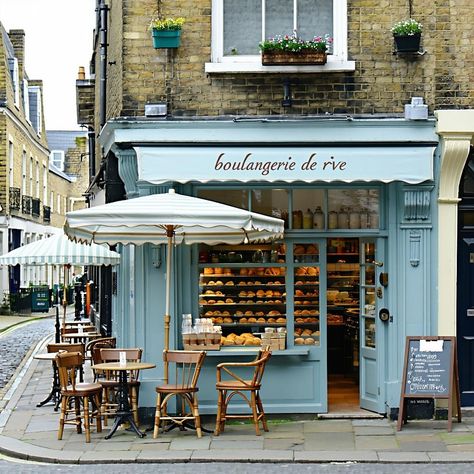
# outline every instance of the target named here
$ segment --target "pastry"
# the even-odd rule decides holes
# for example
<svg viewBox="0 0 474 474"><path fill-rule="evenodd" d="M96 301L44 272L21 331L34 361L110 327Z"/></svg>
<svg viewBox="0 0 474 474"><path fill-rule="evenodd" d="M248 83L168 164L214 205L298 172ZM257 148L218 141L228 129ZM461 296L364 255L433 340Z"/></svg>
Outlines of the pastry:
<svg viewBox="0 0 474 474"><path fill-rule="evenodd" d="M319 268L317 267L308 267L307 270L307 274L312 276L320 274L319 273Z"/></svg>
<svg viewBox="0 0 474 474"><path fill-rule="evenodd" d="M265 295L265 291L263 290L258 290L256 293L257 297L264 297Z"/></svg>
<svg viewBox="0 0 474 474"><path fill-rule="evenodd" d="M247 318L243 317L239 319L239 323L244 324L248 322Z"/></svg>
<svg viewBox="0 0 474 474"><path fill-rule="evenodd" d="M204 274L206 275L210 275L214 273L214 269L212 268L204 268Z"/></svg>
<svg viewBox="0 0 474 474"><path fill-rule="evenodd" d="M225 285L226 286L233 286L234 284L235 283L231 280L230 280L226 282Z"/></svg>
<svg viewBox="0 0 474 474"><path fill-rule="evenodd" d="M226 298L225 302L231 304L229 303L234 303L234 300L231 298Z"/></svg>
<svg viewBox="0 0 474 474"><path fill-rule="evenodd" d="M209 281L208 281L207 285L212 286L216 284L215 281L211 280Z"/></svg>
<svg viewBox="0 0 474 474"><path fill-rule="evenodd" d="M214 268L214 273L217 275L222 275L223 273L223 269L218 267Z"/></svg>
<svg viewBox="0 0 474 474"><path fill-rule="evenodd" d="M207 304L215 304L216 302L216 300L212 299L211 299L207 301Z"/></svg>
<svg viewBox="0 0 474 474"><path fill-rule="evenodd" d="M240 286L245 286L247 283L244 281L239 281L238 284Z"/></svg>
<svg viewBox="0 0 474 474"><path fill-rule="evenodd" d="M223 284L224 283L220 280L217 280L216 283L217 286L220 286L218 285L222 286Z"/></svg>
<svg viewBox="0 0 474 474"><path fill-rule="evenodd" d="M282 314L279 311L275 310L270 310L272 311L269 311L268 315L271 316L276 316Z"/></svg>
<svg viewBox="0 0 474 474"><path fill-rule="evenodd" d="M243 345L244 341L244 338L240 336L237 336L234 341L234 344L239 345Z"/></svg>
<svg viewBox="0 0 474 474"><path fill-rule="evenodd" d="M281 317L276 319L276 323L281 324L285 324L286 322L286 318Z"/></svg>
<svg viewBox="0 0 474 474"><path fill-rule="evenodd" d="M211 317L214 313L212 311L208 311L205 313L205 317Z"/></svg>
<svg viewBox="0 0 474 474"><path fill-rule="evenodd" d="M306 250L306 254L314 255L318 253L317 250L316 246L312 244L311 244L307 246Z"/></svg>
<svg viewBox="0 0 474 474"><path fill-rule="evenodd" d="M258 323L264 323L266 322L265 318L261 317L260 316L257 320Z"/></svg>
<svg viewBox="0 0 474 474"><path fill-rule="evenodd" d="M265 316L265 313L262 311L258 311L260 312L256 312L255 315L259 317L264 316Z"/></svg>
<svg viewBox="0 0 474 474"><path fill-rule="evenodd" d="M215 294L217 296L224 296L224 293L221 291L216 291Z"/></svg>
<svg viewBox="0 0 474 474"><path fill-rule="evenodd" d="M248 291L247 294L248 297L253 297L255 296L255 292L251 291Z"/></svg>
<svg viewBox="0 0 474 474"><path fill-rule="evenodd" d="M296 275L303 276L301 275L305 275L307 274L306 269L306 267L298 267L296 270Z"/></svg>
<svg viewBox="0 0 474 474"><path fill-rule="evenodd" d="M267 323L276 323L276 322L275 318L268 318L267 321Z"/></svg>
<svg viewBox="0 0 474 474"><path fill-rule="evenodd" d="M249 310L245 312L245 316L253 316L254 313L251 311Z"/></svg>
<svg viewBox="0 0 474 474"><path fill-rule="evenodd" d="M247 292L245 291L240 291L239 294L240 297L244 297L247 296Z"/></svg>
<svg viewBox="0 0 474 474"><path fill-rule="evenodd" d="M214 291L210 290L206 290L205 293L207 295L214 295Z"/></svg>
<svg viewBox="0 0 474 474"><path fill-rule="evenodd" d="M228 311L223 311L222 314L222 316L230 316L230 312Z"/></svg>
<svg viewBox="0 0 474 474"><path fill-rule="evenodd" d="M297 339L296 337L294 341L296 345L301 345L305 344L305 342L303 338L298 337Z"/></svg>
<svg viewBox="0 0 474 474"><path fill-rule="evenodd" d="M248 269L246 268L240 268L239 273L241 275L247 275L248 273Z"/></svg>
<svg viewBox="0 0 474 474"><path fill-rule="evenodd" d="M248 320L249 323L254 323L256 322L256 318L254 317L249 317Z"/></svg>
<svg viewBox="0 0 474 474"><path fill-rule="evenodd" d="M305 345L313 345L315 344L315 340L313 338L309 337L305 339L304 342Z"/></svg>
<svg viewBox="0 0 474 474"><path fill-rule="evenodd" d="M298 279L295 283L295 285L302 285L305 283L303 281L299 280Z"/></svg>
<svg viewBox="0 0 474 474"><path fill-rule="evenodd" d="M304 292L302 290L296 289L295 292L295 296L299 297L304 296Z"/></svg>
<svg viewBox="0 0 474 474"><path fill-rule="evenodd" d="M229 324L233 322L232 318L228 317L224 317L226 318L223 318L223 323Z"/></svg>
<svg viewBox="0 0 474 474"><path fill-rule="evenodd" d="M235 312L236 317L237 316L243 316L244 313L242 311L238 310Z"/></svg>
<svg viewBox="0 0 474 474"><path fill-rule="evenodd" d="M217 304L225 304L225 301L221 299L219 300L217 300Z"/></svg>
<svg viewBox="0 0 474 474"><path fill-rule="evenodd" d="M297 255L305 254L305 247L302 245L296 245L294 248L294 254Z"/></svg>

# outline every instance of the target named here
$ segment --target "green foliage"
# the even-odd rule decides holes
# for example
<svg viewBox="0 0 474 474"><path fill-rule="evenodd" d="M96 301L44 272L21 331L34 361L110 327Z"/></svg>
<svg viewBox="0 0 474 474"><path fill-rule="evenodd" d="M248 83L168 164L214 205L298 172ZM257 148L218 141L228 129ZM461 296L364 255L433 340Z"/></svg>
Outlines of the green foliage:
<svg viewBox="0 0 474 474"><path fill-rule="evenodd" d="M174 19L173 18L159 19L153 19L150 24L149 29L164 30L181 30L184 23L185 23L185 19L183 17L179 17Z"/></svg>
<svg viewBox="0 0 474 474"><path fill-rule="evenodd" d="M327 35L323 36L316 36L310 40L304 40L298 37L295 32L293 35L286 35L284 36L278 35L259 43L259 47L262 52L269 51L275 51L298 52L305 49L309 49L322 52L326 52L334 40Z"/></svg>
<svg viewBox="0 0 474 474"><path fill-rule="evenodd" d="M422 24L413 19L407 19L409 20L404 20L397 23L391 28L391 31L394 36L410 36L418 34L421 34L423 26Z"/></svg>

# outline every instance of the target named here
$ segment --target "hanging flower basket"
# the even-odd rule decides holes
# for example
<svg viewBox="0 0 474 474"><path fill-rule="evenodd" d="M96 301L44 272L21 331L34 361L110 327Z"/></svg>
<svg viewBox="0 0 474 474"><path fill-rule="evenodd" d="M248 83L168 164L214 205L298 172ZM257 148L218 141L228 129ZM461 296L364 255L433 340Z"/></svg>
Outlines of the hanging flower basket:
<svg viewBox="0 0 474 474"><path fill-rule="evenodd" d="M310 49L303 49L296 52L275 50L262 51L262 65L324 65L327 61L327 53Z"/></svg>
<svg viewBox="0 0 474 474"><path fill-rule="evenodd" d="M149 28L152 32L153 45L155 49L168 48L177 48L180 46L181 36L181 30L185 21L183 17L176 18L154 19L150 22Z"/></svg>
<svg viewBox="0 0 474 474"><path fill-rule="evenodd" d="M163 30L153 29L152 32L153 45L155 49L170 48L177 48L180 46L181 38L181 30Z"/></svg>
<svg viewBox="0 0 474 474"><path fill-rule="evenodd" d="M413 35L400 35L394 36L395 46L397 52L418 52L420 49L421 34L417 34Z"/></svg>

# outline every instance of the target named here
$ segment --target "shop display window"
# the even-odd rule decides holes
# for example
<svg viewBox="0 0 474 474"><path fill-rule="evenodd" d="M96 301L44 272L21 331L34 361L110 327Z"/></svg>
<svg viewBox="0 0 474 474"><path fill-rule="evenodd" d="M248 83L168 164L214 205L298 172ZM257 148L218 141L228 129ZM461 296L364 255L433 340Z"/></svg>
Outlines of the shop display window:
<svg viewBox="0 0 474 474"><path fill-rule="evenodd" d="M249 209L249 191L244 189L228 189L224 190L208 189L202 189L198 191L197 197L217 202L239 208L244 209Z"/></svg>
<svg viewBox="0 0 474 474"><path fill-rule="evenodd" d="M325 192L321 189L298 189L293 191L293 202L292 221L291 228L295 230L298 229L309 229L324 230L326 226L324 208L325 210L324 199Z"/></svg>
<svg viewBox="0 0 474 474"><path fill-rule="evenodd" d="M294 345L320 346L320 289L319 285L320 279L319 255L319 244L293 243L294 269L294 291L293 295L294 303L294 309L293 313L294 323Z"/></svg>
<svg viewBox="0 0 474 474"><path fill-rule="evenodd" d="M376 189L330 189L328 192L328 229L378 229L380 224L379 191Z"/></svg>
<svg viewBox="0 0 474 474"><path fill-rule="evenodd" d="M199 254L199 318L210 318L213 324L220 327L222 335L221 342L222 346L261 346L263 340L271 341L273 350L283 350L286 346L286 329L287 321L286 298L286 250L284 244L276 242L271 244L227 246L201 246Z"/></svg>
<svg viewBox="0 0 474 474"><path fill-rule="evenodd" d="M254 212L283 219L285 222L285 228L288 228L289 221L288 216L289 190L283 189L267 189L263 188L261 189L253 189L251 193L252 198L251 209Z"/></svg>

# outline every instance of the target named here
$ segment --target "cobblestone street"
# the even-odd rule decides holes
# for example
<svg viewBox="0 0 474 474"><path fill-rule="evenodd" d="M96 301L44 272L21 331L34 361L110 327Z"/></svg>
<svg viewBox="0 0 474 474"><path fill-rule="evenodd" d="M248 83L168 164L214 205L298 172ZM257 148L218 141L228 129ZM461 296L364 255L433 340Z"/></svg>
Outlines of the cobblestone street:
<svg viewBox="0 0 474 474"><path fill-rule="evenodd" d="M5 387L23 359L30 349L34 345L49 334L54 334L54 318L48 318L31 321L0 334L0 352L1 356L0 373L0 391Z"/></svg>

